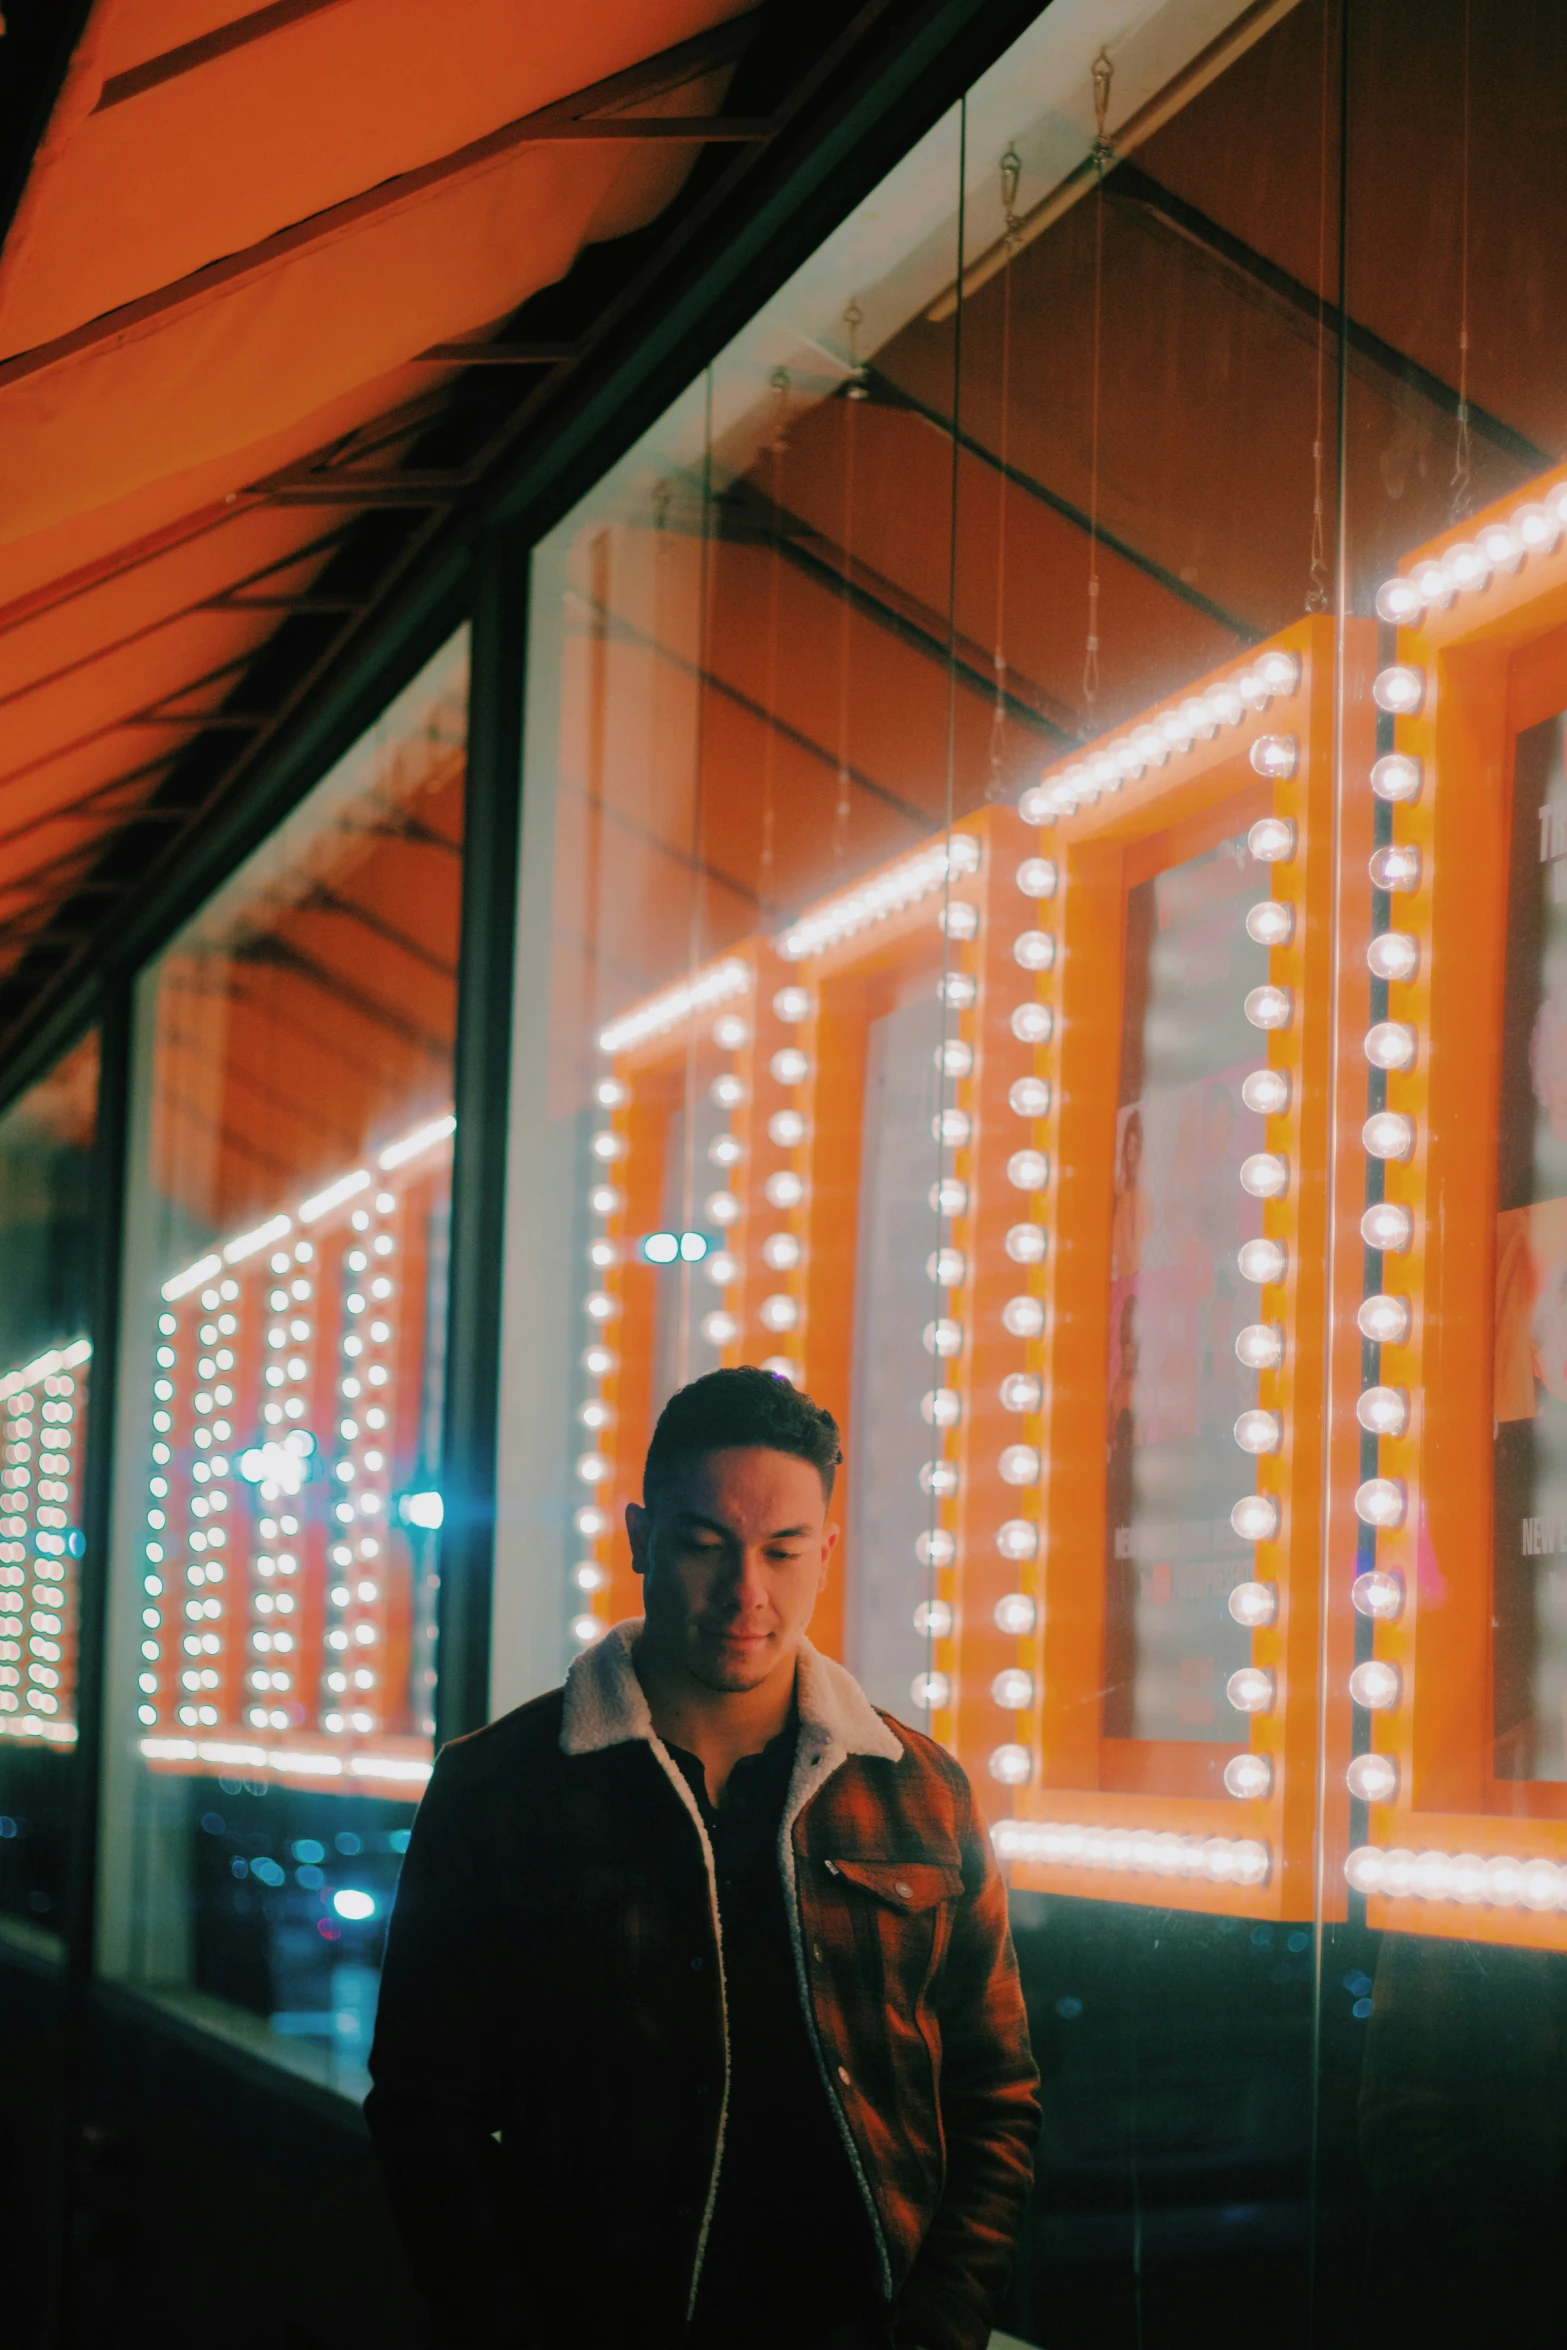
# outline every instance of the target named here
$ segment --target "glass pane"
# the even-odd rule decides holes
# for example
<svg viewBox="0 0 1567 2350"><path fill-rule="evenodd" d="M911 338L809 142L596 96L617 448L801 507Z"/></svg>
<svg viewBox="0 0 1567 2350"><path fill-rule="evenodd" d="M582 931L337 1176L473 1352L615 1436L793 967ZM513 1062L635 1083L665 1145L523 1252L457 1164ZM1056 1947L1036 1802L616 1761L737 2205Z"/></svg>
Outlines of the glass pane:
<svg viewBox="0 0 1567 2350"><path fill-rule="evenodd" d="M81 1507L92 1359L93 1187L99 1069L99 1038L93 1030L0 1118L0 1407L4 1461L0 1489L0 1914L43 1932L55 1927L63 1903L75 1772L78 1590L84 1555Z"/></svg>
<svg viewBox="0 0 1567 2350"><path fill-rule="evenodd" d="M430 1756L457 953L462 863L466 647L461 636L430 664L371 731L172 943L138 986L113 1644L107 1955L114 1970L164 1991L220 2000L259 2019L274 2051L352 2086L368 2046L384 1917Z"/></svg>

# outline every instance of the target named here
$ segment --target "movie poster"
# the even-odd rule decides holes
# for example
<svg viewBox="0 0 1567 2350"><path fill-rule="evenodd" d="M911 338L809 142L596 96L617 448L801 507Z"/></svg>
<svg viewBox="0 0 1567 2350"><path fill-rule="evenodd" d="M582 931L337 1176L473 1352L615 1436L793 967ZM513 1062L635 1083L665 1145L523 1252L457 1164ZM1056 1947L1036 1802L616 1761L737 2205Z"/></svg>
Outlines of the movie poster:
<svg viewBox="0 0 1567 2350"><path fill-rule="evenodd" d="M1512 811L1498 1144L1494 1478L1494 1711L1497 1777L1567 1779L1567 770L1564 766L1564 720L1558 716L1518 736Z"/></svg>
<svg viewBox="0 0 1567 2350"><path fill-rule="evenodd" d="M1240 1188L1240 1162L1263 1143L1263 1121L1242 1104L1241 1082L1266 1056L1242 1009L1246 991L1268 979L1267 953L1246 935L1245 914L1268 887L1241 834L1129 891L1113 1225L1106 1445L1108 1508L1105 1734L1153 1740L1220 1740L1244 1728L1224 1697L1227 1676L1250 1660L1250 1635L1228 1615L1228 1593L1251 1573L1252 1551L1231 1530L1229 1510L1249 1485L1251 1464L1233 1440L1236 1416L1256 1400L1256 1378L1236 1361L1234 1337L1256 1315L1258 1293L1237 1274L1237 1249L1262 1230L1262 1206Z"/></svg>

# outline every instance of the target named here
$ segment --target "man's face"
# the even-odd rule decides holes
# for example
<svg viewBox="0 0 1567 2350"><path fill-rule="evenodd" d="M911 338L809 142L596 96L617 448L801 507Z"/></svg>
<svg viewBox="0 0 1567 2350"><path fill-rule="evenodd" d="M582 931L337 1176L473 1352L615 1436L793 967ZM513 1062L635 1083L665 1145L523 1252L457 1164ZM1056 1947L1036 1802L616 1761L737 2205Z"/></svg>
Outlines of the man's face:
<svg viewBox="0 0 1567 2350"><path fill-rule="evenodd" d="M646 1625L666 1657L710 1690L739 1693L756 1687L798 1650L824 1582L839 1530L828 1523L821 1478L813 1464L788 1454L758 1447L737 1447L688 1456L664 1484L653 1511L631 1504L626 1514L635 1568L643 1576Z"/></svg>

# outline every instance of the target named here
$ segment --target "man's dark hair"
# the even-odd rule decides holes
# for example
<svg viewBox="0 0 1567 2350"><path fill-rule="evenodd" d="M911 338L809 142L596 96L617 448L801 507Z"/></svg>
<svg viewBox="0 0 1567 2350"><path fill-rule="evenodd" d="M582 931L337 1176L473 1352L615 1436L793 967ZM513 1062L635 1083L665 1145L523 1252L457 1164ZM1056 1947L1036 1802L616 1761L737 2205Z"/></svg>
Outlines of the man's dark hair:
<svg viewBox="0 0 1567 2350"><path fill-rule="evenodd" d="M818 1470L826 1499L831 1500L835 1469L842 1459L839 1429L833 1416L786 1380L758 1367L744 1366L709 1372L675 1393L659 1417L647 1455L643 1480L645 1506L654 1507L660 1490L681 1458L722 1449L747 1447L778 1451L806 1460Z"/></svg>

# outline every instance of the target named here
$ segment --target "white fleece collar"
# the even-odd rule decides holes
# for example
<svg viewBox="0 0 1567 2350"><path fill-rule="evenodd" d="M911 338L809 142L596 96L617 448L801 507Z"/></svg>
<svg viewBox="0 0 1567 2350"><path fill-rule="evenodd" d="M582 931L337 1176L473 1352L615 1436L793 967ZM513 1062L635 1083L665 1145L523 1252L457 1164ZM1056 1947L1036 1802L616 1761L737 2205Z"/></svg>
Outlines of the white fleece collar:
<svg viewBox="0 0 1567 2350"><path fill-rule="evenodd" d="M641 1618L621 1622L576 1658L566 1677L560 1747L567 1755L587 1755L634 1739L657 1743L650 1711L632 1660L633 1644L643 1628ZM903 1744L878 1715L850 1673L803 1641L798 1656L796 1698L802 1736L800 1758L817 1782L851 1755L872 1756L895 1763L903 1758Z"/></svg>

